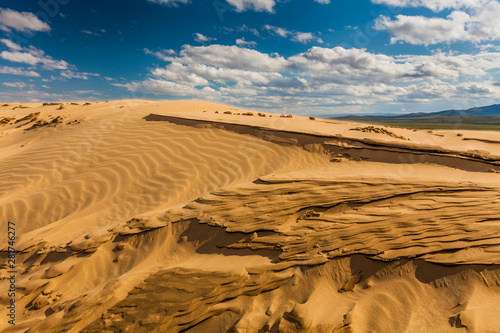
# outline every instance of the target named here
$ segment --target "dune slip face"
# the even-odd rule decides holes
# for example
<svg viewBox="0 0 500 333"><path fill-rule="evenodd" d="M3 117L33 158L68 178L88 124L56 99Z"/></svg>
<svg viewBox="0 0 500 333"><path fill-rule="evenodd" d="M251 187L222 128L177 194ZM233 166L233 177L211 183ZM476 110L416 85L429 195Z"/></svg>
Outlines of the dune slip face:
<svg viewBox="0 0 500 333"><path fill-rule="evenodd" d="M178 101L166 102L126 100L94 103L11 104L0 108L0 219L4 231L15 222L16 240L15 326L2 319L1 332L455 332L497 332L500 325L500 134L493 132L420 131L251 111L200 101ZM9 304L9 247L2 239L0 304ZM0 316L6 319L9 309L2 306Z"/></svg>

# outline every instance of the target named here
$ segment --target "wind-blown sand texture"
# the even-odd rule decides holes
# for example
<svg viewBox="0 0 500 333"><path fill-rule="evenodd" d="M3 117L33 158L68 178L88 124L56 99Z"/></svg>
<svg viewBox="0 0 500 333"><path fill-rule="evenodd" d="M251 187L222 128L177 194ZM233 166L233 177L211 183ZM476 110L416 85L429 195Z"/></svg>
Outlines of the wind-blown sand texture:
<svg viewBox="0 0 500 333"><path fill-rule="evenodd" d="M17 317L15 327L7 323L6 239L2 241L2 268L0 290L1 332L438 332L500 332L500 132L451 131L417 131L346 122L252 112L210 103L189 101L161 102L129 100L84 104L11 104L0 108L0 217L2 230L7 230L7 221L15 222L17 235Z"/></svg>

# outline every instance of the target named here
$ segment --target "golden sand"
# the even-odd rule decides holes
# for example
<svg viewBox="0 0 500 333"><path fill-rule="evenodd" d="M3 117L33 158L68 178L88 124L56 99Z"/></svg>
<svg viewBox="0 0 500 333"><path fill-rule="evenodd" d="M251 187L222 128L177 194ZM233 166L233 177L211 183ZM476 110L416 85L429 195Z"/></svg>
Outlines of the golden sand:
<svg viewBox="0 0 500 333"><path fill-rule="evenodd" d="M0 218L2 230L7 230L7 220L16 223L16 326L7 324L8 302L7 244L2 240L2 265L0 285L0 332L189 332L498 332L500 328L500 133L467 131L417 131L364 124L250 111L211 103L192 101L163 102L128 100L58 105L16 104L0 107Z"/></svg>

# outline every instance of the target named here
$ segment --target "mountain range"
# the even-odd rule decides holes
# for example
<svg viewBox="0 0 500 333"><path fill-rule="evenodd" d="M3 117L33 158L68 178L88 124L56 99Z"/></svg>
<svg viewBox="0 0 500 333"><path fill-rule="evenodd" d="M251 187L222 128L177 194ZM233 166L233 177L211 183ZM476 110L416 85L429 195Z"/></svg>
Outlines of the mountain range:
<svg viewBox="0 0 500 333"><path fill-rule="evenodd" d="M448 117L491 117L500 116L500 104L494 104L494 105L479 107L474 107L469 109L463 110L449 110L434 112L422 112L406 114L402 115L390 116L375 116L357 115L353 115L338 117L332 117L336 119L351 120L359 121L363 119L363 121L372 119L377 120L387 119L388 120L410 120L423 119L430 120L435 118Z"/></svg>
<svg viewBox="0 0 500 333"><path fill-rule="evenodd" d="M491 106L476 107L464 110L448 110L436 112L422 112L391 116L383 115L355 115L332 117L330 119L345 120L366 123L386 125L408 128L421 129L464 129L487 130L500 130L500 104L490 105Z"/></svg>

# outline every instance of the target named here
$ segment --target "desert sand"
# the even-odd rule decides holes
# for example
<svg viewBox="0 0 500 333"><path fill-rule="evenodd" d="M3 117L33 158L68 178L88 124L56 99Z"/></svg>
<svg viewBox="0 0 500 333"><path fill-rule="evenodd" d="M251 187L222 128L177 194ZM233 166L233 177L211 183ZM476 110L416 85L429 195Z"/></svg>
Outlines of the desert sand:
<svg viewBox="0 0 500 333"><path fill-rule="evenodd" d="M153 101L125 100L98 103L28 104L11 103L0 107L0 208L2 263L0 286L0 332L400 332L500 332L500 132L415 130L259 112L199 101ZM8 324L9 285L7 231L8 220L16 224L16 326Z"/></svg>

